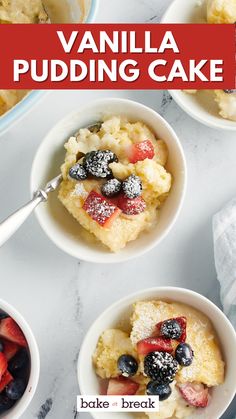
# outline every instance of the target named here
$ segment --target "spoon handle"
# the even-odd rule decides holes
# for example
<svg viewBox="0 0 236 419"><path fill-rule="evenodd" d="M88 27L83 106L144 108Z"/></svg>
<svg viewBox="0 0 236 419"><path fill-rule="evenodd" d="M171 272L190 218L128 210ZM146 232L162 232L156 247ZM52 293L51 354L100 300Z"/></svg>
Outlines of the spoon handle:
<svg viewBox="0 0 236 419"><path fill-rule="evenodd" d="M2 222L0 224L0 246L1 246L13 235L29 216L38 205L41 202L46 200L46 196L42 193L40 193L44 191L39 191L34 197L31 201L15 212L7 218Z"/></svg>

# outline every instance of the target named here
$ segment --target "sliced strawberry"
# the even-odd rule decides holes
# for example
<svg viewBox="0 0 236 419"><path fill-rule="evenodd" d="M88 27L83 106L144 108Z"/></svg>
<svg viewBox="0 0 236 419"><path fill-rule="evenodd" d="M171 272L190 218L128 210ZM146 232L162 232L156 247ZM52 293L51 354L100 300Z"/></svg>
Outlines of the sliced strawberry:
<svg viewBox="0 0 236 419"><path fill-rule="evenodd" d="M0 382L0 393L4 390L7 385L13 380L13 378L9 371L7 369L6 371L3 375Z"/></svg>
<svg viewBox="0 0 236 419"><path fill-rule="evenodd" d="M8 361L12 358L13 358L16 353L17 353L19 349L19 345L13 342L11 342L5 339L2 339L2 340L4 347L3 353L4 353Z"/></svg>
<svg viewBox="0 0 236 419"><path fill-rule="evenodd" d="M150 140L146 140L139 143L133 144L130 151L129 155L129 159L130 163L136 163L136 162L145 160L146 158L151 159L153 158L155 154L154 147L151 141Z"/></svg>
<svg viewBox="0 0 236 419"><path fill-rule="evenodd" d="M146 208L146 204L142 197L138 197L134 199L127 198L125 195L121 194L119 197L117 205L125 214L130 215L136 215L142 213Z"/></svg>
<svg viewBox="0 0 236 419"><path fill-rule="evenodd" d="M83 206L83 208L91 218L104 228L109 228L115 219L119 216L121 212L119 208L110 201L101 195L94 191L92 191L87 198Z"/></svg>
<svg viewBox="0 0 236 419"><path fill-rule="evenodd" d="M156 351L161 351L171 353L173 350L170 339L166 339L159 337L149 337L149 338L142 340L137 343L137 351L139 355L146 355L151 352Z"/></svg>
<svg viewBox="0 0 236 419"><path fill-rule="evenodd" d="M0 380L1 380L3 376L7 369L8 363L6 358L4 354L1 351L0 356Z"/></svg>
<svg viewBox="0 0 236 419"><path fill-rule="evenodd" d="M209 400L209 395L208 388L206 388L203 384L193 383L185 383L187 384L182 384L178 385L179 390L183 398L187 401L190 406L205 408L208 404Z"/></svg>
<svg viewBox="0 0 236 419"><path fill-rule="evenodd" d="M176 317L178 318L168 319L169 320L176 320L179 324L180 325L182 330L182 334L179 339L176 339L180 342L185 342L186 340L187 335L186 332L187 322L187 318L185 317ZM164 322L159 322L156 326L156 328L159 334L160 334L161 327L163 323Z"/></svg>
<svg viewBox="0 0 236 419"><path fill-rule="evenodd" d="M20 328L17 324L12 318L8 317L0 321L0 336L23 347L27 347L27 342L23 333Z"/></svg>
<svg viewBox="0 0 236 419"><path fill-rule="evenodd" d="M117 378L113 378L109 380L108 388L107 391L107 395L135 395L139 388L139 384L127 378L123 377L119 377Z"/></svg>

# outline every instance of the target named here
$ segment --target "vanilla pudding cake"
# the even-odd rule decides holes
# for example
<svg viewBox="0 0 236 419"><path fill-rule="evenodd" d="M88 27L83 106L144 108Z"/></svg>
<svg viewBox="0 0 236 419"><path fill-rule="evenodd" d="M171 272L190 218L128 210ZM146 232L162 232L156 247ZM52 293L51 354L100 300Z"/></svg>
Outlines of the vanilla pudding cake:
<svg viewBox="0 0 236 419"><path fill-rule="evenodd" d="M207 0L207 7L206 22L212 24L234 24L236 21L236 0ZM236 121L236 90L230 89L224 90L214 90L214 99L218 106L219 110L219 114L222 118L227 119L232 121ZM201 94L196 90L185 90L186 93L195 94Z"/></svg>
<svg viewBox="0 0 236 419"><path fill-rule="evenodd" d="M160 411L146 414L150 419L184 418L189 417L198 410L203 410L210 402L211 388L224 383L224 363L216 334L210 320L198 310L182 303L158 301L141 301L134 304L129 324L124 325L125 330L115 329L105 330L100 337L95 350L92 361L97 375L101 381L101 387L107 395L158 395L160 402Z"/></svg>
<svg viewBox="0 0 236 419"><path fill-rule="evenodd" d="M158 212L166 199L171 188L172 180L171 174L165 168L168 157L168 149L163 140L157 139L153 132L141 121L131 122L118 116L113 116L101 123L89 128L79 130L77 134L69 139L65 145L66 151L65 161L61 168L63 177L63 181L59 190L59 199L74 218L101 243L113 252L117 252L126 246L128 242L136 239L142 232L147 231L158 221Z"/></svg>

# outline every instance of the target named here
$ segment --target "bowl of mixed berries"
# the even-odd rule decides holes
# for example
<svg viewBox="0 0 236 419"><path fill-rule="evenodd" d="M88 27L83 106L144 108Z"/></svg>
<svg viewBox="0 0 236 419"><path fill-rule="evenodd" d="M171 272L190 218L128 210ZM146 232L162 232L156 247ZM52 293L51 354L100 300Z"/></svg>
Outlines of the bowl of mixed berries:
<svg viewBox="0 0 236 419"><path fill-rule="evenodd" d="M38 383L40 365L38 348L35 339L29 326L22 316L11 306L0 299L0 417L5 418L18 419L26 409L33 397Z"/></svg>

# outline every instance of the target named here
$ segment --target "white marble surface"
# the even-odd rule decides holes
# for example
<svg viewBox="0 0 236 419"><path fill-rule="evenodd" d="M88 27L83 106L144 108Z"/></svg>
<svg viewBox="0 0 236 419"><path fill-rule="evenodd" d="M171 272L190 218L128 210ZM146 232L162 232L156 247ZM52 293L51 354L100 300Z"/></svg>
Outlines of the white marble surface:
<svg viewBox="0 0 236 419"><path fill-rule="evenodd" d="M167 93L151 91L97 92L56 91L49 93L16 125L0 138L0 219L4 218L29 198L29 179L32 160L37 148L47 131L64 115L84 103L100 97L117 96L137 100L152 107L161 113L175 129L181 140L187 157L189 176L187 196L179 221L171 233L161 245L144 257L118 266L94 265L76 260L61 252L49 241L33 215L9 242L0 249L1 283L1 298L6 299L21 311L32 327L39 345L41 360L41 374L37 393L27 412L23 415L23 419L74 419L78 417L75 412L76 395L79 391L76 376L76 361L82 339L92 321L111 303L131 292L147 287L161 285L171 285L187 287L203 294L219 305L219 290L214 266L211 225L212 215L226 202L236 194L235 180L236 176L236 166L235 162L236 148L235 134L216 131L200 125L189 117L168 97ZM100 0L100 7L97 22L157 22L171 0ZM236 404L224 417L224 419L231 419L236 409ZM89 414L81 414L80 419L90 419Z"/></svg>

